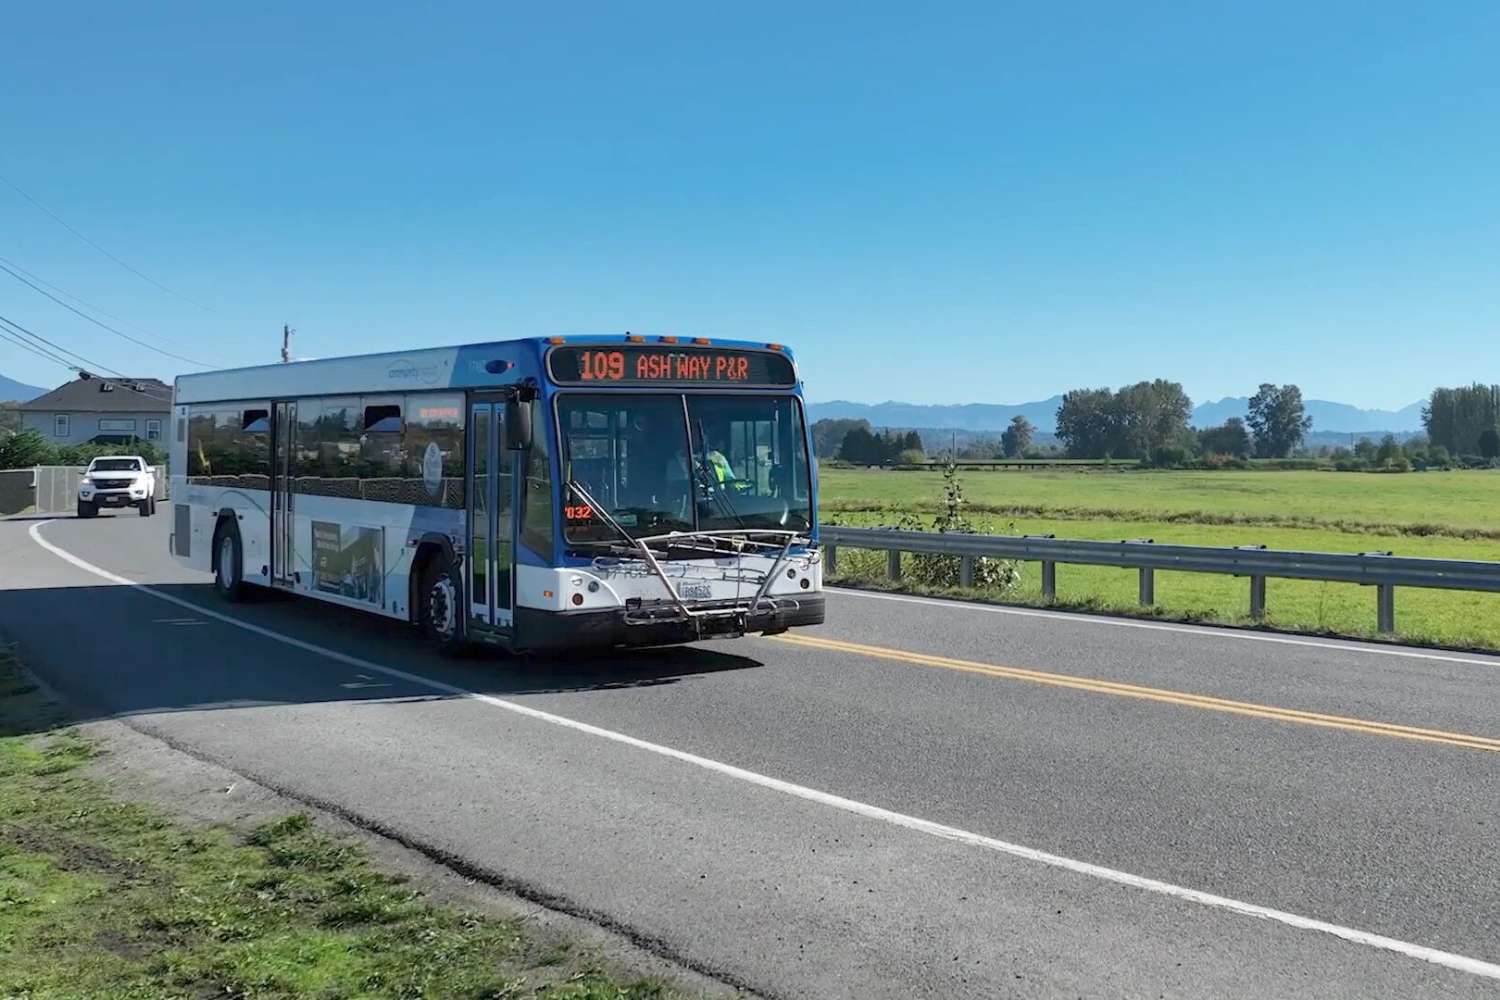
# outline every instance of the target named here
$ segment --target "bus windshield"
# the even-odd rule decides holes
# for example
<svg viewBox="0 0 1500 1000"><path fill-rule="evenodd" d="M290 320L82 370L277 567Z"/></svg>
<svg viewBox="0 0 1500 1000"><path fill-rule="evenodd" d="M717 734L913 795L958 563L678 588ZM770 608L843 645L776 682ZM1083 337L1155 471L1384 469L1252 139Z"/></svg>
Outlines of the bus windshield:
<svg viewBox="0 0 1500 1000"><path fill-rule="evenodd" d="M636 539L676 531L741 530L807 531L812 520L810 478L802 413L796 398L785 396L629 394L568 394L557 397L565 483L565 537L571 543L620 541L617 531L592 506L597 503L627 533Z"/></svg>

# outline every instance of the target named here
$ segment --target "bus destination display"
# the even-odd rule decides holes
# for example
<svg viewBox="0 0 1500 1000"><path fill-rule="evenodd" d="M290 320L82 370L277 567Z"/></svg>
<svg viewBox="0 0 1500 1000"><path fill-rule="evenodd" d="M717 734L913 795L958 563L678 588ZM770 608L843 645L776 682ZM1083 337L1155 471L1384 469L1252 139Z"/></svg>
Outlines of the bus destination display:
<svg viewBox="0 0 1500 1000"><path fill-rule="evenodd" d="M562 384L628 385L703 384L760 387L791 387L796 384L793 366L786 356L776 353L719 348L684 349L649 345L555 347L547 359L553 381Z"/></svg>

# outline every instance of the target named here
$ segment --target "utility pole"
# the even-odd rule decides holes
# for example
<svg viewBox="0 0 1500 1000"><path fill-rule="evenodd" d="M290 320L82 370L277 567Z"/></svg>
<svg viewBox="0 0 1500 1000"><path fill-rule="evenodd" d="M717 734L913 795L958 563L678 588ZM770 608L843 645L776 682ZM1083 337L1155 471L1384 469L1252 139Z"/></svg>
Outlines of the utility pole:
<svg viewBox="0 0 1500 1000"><path fill-rule="evenodd" d="M292 360L290 352L290 339L294 332L288 325L284 325L283 330L283 337L281 351L281 359L282 363L288 363Z"/></svg>

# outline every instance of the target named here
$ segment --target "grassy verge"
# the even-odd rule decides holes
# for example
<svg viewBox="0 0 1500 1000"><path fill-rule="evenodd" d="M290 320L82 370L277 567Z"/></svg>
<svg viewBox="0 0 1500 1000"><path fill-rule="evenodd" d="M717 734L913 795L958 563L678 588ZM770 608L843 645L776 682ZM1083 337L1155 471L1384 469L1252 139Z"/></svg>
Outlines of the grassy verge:
<svg viewBox="0 0 1500 1000"><path fill-rule="evenodd" d="M658 981L619 983L566 945L530 941L523 924L432 905L392 876L375 869L357 847L318 832L303 815L290 815L240 836L224 829L192 830L137 804L118 800L83 768L99 748L75 731L0 648L0 957L0 997L69 1000L198 997L541 998L552 1000L630 1000L673 995Z"/></svg>

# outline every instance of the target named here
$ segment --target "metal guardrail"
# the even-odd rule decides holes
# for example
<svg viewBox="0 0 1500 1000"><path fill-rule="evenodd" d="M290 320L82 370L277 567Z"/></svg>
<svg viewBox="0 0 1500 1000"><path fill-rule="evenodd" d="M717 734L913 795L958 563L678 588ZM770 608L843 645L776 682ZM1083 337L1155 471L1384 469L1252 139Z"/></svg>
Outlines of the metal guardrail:
<svg viewBox="0 0 1500 1000"><path fill-rule="evenodd" d="M972 585L975 558L994 558L1041 563L1043 597L1050 601L1056 598L1056 568L1058 564L1110 566L1136 569L1139 574L1139 602L1146 607L1155 604L1154 572L1160 570L1228 575L1249 578L1251 618L1264 618L1267 577L1350 583L1376 587L1378 630L1394 632L1396 586L1500 593L1500 563L1395 556L1388 552L1348 554L1265 549L1262 545L1227 548L1184 545L1157 545L1150 538L1117 542L1058 539L1052 536L1003 536L827 526L819 528L826 573L835 573L838 547L887 551L889 576L900 579L900 553L942 554L960 557L960 584Z"/></svg>

